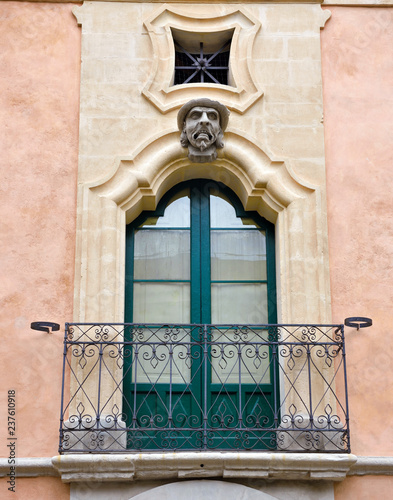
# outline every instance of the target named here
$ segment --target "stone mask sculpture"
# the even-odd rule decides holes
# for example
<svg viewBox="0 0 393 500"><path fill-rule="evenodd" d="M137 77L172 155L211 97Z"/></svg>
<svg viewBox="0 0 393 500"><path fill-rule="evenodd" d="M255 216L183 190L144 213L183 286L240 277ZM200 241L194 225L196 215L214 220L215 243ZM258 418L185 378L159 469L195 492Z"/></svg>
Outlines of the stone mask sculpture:
<svg viewBox="0 0 393 500"><path fill-rule="evenodd" d="M229 110L222 103L205 98L188 101L179 111L178 116L178 126L181 133L180 142L183 147L188 147L188 157L192 162L201 163L214 161L217 157L216 149L224 146L223 140L224 132L228 124Z"/></svg>

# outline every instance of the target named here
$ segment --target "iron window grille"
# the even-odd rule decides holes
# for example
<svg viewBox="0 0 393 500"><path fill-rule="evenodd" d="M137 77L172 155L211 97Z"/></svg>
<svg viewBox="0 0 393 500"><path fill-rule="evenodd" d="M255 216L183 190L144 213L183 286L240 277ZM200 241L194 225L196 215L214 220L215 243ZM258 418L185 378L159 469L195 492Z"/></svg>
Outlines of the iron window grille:
<svg viewBox="0 0 393 500"><path fill-rule="evenodd" d="M184 48L179 43L175 41L175 68L174 85L193 83L210 83L228 85L229 58L230 52L231 40L224 42L224 45L214 52L207 52L202 41L198 53L192 53Z"/></svg>
<svg viewBox="0 0 393 500"><path fill-rule="evenodd" d="M90 324L71 323L65 327L63 376L59 452L111 453L131 451L216 450L252 450L331 453L350 452L350 444L344 332L344 325L155 325L94 323ZM280 385L280 397L277 390L266 394L265 381L270 377L274 386ZM191 390L192 378L198 372L202 381L199 387ZM163 384L170 389L164 394L160 391Z"/></svg>

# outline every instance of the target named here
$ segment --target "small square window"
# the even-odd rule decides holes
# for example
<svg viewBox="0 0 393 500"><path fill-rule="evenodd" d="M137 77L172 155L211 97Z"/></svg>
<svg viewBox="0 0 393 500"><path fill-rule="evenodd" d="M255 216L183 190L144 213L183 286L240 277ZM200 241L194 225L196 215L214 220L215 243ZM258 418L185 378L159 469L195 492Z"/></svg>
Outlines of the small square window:
<svg viewBox="0 0 393 500"><path fill-rule="evenodd" d="M230 52L233 30L216 33L188 33L176 29L172 29L175 51L174 85L193 83L210 83L215 84L230 85Z"/></svg>

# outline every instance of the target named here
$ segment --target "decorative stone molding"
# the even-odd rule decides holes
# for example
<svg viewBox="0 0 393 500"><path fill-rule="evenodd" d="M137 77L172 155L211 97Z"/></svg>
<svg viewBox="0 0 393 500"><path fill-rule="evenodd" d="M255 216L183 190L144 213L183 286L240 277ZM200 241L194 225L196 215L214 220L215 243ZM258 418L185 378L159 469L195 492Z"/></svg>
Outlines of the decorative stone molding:
<svg viewBox="0 0 393 500"><path fill-rule="evenodd" d="M329 455L315 454L297 454L241 452L237 453L227 452L203 452L197 453L177 452L168 454L156 453L117 455L67 455L55 457L51 460L64 482L95 481L103 482L108 481L119 481L209 478L220 477L227 479L238 479L253 478L257 479L318 480L340 481L344 479L357 459L355 455L333 454Z"/></svg>
<svg viewBox="0 0 393 500"><path fill-rule="evenodd" d="M223 453L217 452L179 453L111 454L99 455L85 454L56 456L52 458L18 458L16 464L17 477L30 477L61 476L64 482L93 480L102 481L131 481L135 479L150 479L157 478L157 474L163 474L158 478L201 477L212 477L213 471L218 471L220 477L238 478L305 479L341 480L348 476L378 475L393 476L393 457L358 457L352 454L307 454L261 453ZM0 459L0 477L6 477L9 472L8 458ZM206 476L204 470L207 466Z"/></svg>
<svg viewBox="0 0 393 500"><path fill-rule="evenodd" d="M326 5L348 6L355 7L383 7L393 5L393 0L324 0L322 4ZM321 0L291 0L293 4L299 3L300 4L321 4ZM102 2L117 2L140 3L140 0L91 0L89 1ZM222 3L222 0L199 0L199 3L207 3L211 4ZM46 0L47 3L70 3L70 0ZM237 4L239 0L226 0L226 4ZM288 2L288 0L275 0L275 3L279 4ZM171 3L184 3L184 0L171 0ZM245 3L255 3L255 0L241 0ZM42 2L42 0L25 0L34 3ZM150 0L151 3L161 3L160 0ZM270 3L270 0L261 0L261 3Z"/></svg>
<svg viewBox="0 0 393 500"><path fill-rule="evenodd" d="M185 157L178 140L178 131L174 131L154 137L140 148L133 157L117 158L110 177L87 188L101 198L110 199L126 212L127 223L133 220L141 211L154 209L162 194L179 182L196 178L206 178L225 183L237 194L247 210L259 211L268 220L275 222L283 209L297 199L304 199L314 191L313 187L302 184L282 161L272 159L257 145L249 138L233 129L227 129L226 134L225 156L220 150L213 170L208 163L193 166Z"/></svg>
<svg viewBox="0 0 393 500"><path fill-rule="evenodd" d="M184 9L180 10L173 6L163 5L148 18L144 24L150 36L153 47L154 58L152 71L148 81L143 90L143 95L163 113L182 106L186 102L199 96L202 89L208 90L208 96L223 103L230 109L243 113L264 94L253 76L251 56L256 33L260 30L261 23L243 8L238 6L227 9L227 13L223 15L217 11L216 15L190 16L185 15ZM177 29L183 32L206 34L217 34L233 30L230 60L231 86L204 83L187 84L172 86L175 56L172 29Z"/></svg>
<svg viewBox="0 0 393 500"><path fill-rule="evenodd" d="M384 475L389 476L393 475L393 457L358 457L356 462L351 468L347 474L352 476L356 475L362 476L365 475Z"/></svg>
<svg viewBox="0 0 393 500"><path fill-rule="evenodd" d="M15 466L16 473L16 477L43 477L52 476L59 477L59 472L53 465L51 457L34 458L24 457L26 458L17 458ZM0 458L0 477L6 477L10 472L10 465L7 458Z"/></svg>

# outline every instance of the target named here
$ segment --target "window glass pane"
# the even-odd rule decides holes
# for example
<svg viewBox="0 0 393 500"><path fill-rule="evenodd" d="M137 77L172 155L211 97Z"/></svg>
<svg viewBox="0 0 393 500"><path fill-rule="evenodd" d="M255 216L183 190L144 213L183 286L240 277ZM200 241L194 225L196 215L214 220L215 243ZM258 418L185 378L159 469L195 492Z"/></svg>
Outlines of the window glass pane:
<svg viewBox="0 0 393 500"><path fill-rule="evenodd" d="M243 325L250 324L264 324L268 323L267 301L267 284L234 283L224 284L211 284L212 310L212 324L239 324Z"/></svg>
<svg viewBox="0 0 393 500"><path fill-rule="evenodd" d="M252 219L237 217L236 214L235 209L226 196L221 193L217 194L211 194L210 199L210 217L211 227L214 228L221 227L219 228L242 227L248 226L255 227L259 227Z"/></svg>
<svg viewBox="0 0 393 500"><path fill-rule="evenodd" d="M190 323L190 287L189 283L134 283L134 298L133 321L137 323L141 323L145 324L156 323L170 324L177 323Z"/></svg>
<svg viewBox="0 0 393 500"><path fill-rule="evenodd" d="M171 199L166 208L163 216L154 218L154 217L148 218L140 227L190 227L190 208L189 189L184 189L178 193Z"/></svg>
<svg viewBox="0 0 393 500"><path fill-rule="evenodd" d="M266 242L264 232L252 230L248 231L242 230L232 230L228 231L222 230L216 230L211 232L211 280L267 280L266 263Z"/></svg>
<svg viewBox="0 0 393 500"><path fill-rule="evenodd" d="M165 279L189 279L190 275L190 239L189 230L166 230L145 229L135 232L134 259L134 279L152 279L156 280Z"/></svg>

